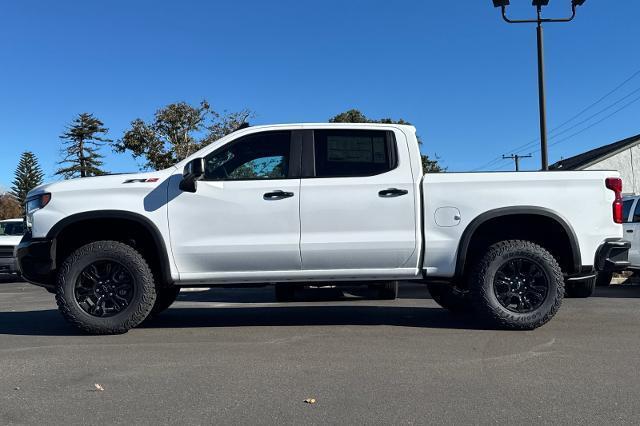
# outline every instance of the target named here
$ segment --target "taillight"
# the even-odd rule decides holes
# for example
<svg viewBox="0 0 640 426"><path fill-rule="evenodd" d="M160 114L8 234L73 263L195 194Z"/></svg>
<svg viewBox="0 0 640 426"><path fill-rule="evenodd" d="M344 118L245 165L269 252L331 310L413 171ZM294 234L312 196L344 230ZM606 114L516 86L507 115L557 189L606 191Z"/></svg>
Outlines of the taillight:
<svg viewBox="0 0 640 426"><path fill-rule="evenodd" d="M622 178L606 178L605 183L606 187L611 190L614 191L615 197L613 204L613 219L615 223L623 223L623 213L622 190Z"/></svg>

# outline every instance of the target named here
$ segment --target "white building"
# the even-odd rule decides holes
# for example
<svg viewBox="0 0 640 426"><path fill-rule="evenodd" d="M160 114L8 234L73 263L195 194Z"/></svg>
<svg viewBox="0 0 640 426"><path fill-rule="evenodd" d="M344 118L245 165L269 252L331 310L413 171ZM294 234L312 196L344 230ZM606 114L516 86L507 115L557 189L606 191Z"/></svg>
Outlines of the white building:
<svg viewBox="0 0 640 426"><path fill-rule="evenodd" d="M619 171L623 180L623 192L626 194L640 194L640 134L627 139L597 148L575 156L561 160L550 166L550 170L615 170Z"/></svg>

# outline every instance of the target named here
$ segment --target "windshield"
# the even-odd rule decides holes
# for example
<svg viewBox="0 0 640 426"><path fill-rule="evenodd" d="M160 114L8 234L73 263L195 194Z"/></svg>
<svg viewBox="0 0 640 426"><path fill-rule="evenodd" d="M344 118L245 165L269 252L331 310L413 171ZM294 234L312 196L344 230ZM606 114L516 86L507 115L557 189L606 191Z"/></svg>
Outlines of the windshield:
<svg viewBox="0 0 640 426"><path fill-rule="evenodd" d="M22 236L24 233L24 222L0 222L0 236Z"/></svg>

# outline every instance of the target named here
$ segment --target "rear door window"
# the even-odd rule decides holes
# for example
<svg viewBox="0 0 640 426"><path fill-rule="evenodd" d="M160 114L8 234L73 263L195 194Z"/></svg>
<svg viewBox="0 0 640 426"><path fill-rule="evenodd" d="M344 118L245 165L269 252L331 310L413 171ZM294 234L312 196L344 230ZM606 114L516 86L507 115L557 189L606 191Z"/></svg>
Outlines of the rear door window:
<svg viewBox="0 0 640 426"><path fill-rule="evenodd" d="M392 132L383 131L353 130L315 130L314 135L315 177L349 177L378 175L390 171L396 167L396 157L395 142Z"/></svg>

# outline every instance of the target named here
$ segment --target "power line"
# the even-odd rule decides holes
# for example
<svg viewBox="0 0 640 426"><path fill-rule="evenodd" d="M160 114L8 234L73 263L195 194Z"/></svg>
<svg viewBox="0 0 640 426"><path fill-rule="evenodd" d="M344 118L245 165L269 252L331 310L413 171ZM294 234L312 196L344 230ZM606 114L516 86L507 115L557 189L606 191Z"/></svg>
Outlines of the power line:
<svg viewBox="0 0 640 426"><path fill-rule="evenodd" d="M549 131L549 135L555 132L571 122L602 102L640 74L640 70L636 70L633 74L604 95L558 126ZM632 95L640 90L639 88L604 109L566 130L552 137L553 138L565 133L574 128L586 122ZM509 151L520 152L527 149L532 145L537 143L540 139L539 137ZM499 163L502 159L501 157L497 157L492 160L479 167L472 170L473 171L478 171L492 166ZM540 148L535 151L540 153Z"/></svg>
<svg viewBox="0 0 640 426"><path fill-rule="evenodd" d="M567 133L576 128L588 122L599 115L608 110L614 107L638 92L640 92L640 88L638 88L611 104L607 106L583 120L555 134L548 139L551 140L556 139L560 136ZM521 152L526 151L528 146L523 146L522 150L518 148L513 150L515 152ZM535 141L527 145L535 145Z"/></svg>
<svg viewBox="0 0 640 426"><path fill-rule="evenodd" d="M498 171L506 169L508 167L510 167L510 163L509 165L508 163L500 167L496 168L496 171Z"/></svg>
<svg viewBox="0 0 640 426"><path fill-rule="evenodd" d="M634 90L627 95L621 98L615 102L606 107L594 114L581 121L558 133L554 135L551 139L557 138L557 137L567 133L571 130L576 128L583 124L587 123L589 121L604 112L619 104L623 101L629 98L636 93L640 92L640 87L639 89Z"/></svg>
<svg viewBox="0 0 640 426"><path fill-rule="evenodd" d="M493 166L494 165L498 164L502 161L505 160L501 157L496 157L496 158L481 166L477 168L470 170L473 172L482 170Z"/></svg>
<svg viewBox="0 0 640 426"><path fill-rule="evenodd" d="M515 171L520 171L520 159L525 158L531 158L532 156L531 154L525 155L521 155L513 154L509 156L507 156L503 155L502 158L506 160L508 159L513 160L514 160L515 164Z"/></svg>
<svg viewBox="0 0 640 426"><path fill-rule="evenodd" d="M639 101L640 101L640 97L638 97L626 104L612 113L604 117L600 120L569 136L553 143L549 146L554 146L573 138L574 137L579 135L601 123L632 105Z"/></svg>
<svg viewBox="0 0 640 426"><path fill-rule="evenodd" d="M549 140L555 139L562 135L567 133L583 124L585 124L594 118L606 111L619 104L640 91L639 87L616 101L581 121L549 138ZM586 131L608 119L625 109L639 101L640 97L634 99L617 110L583 129L569 136L551 144L548 146L553 146L570 139ZM498 164L505 156L499 157L472 171L481 170ZM512 150L512 152L520 153L527 150L525 148L533 148L531 145L538 141L533 141L529 143ZM537 149L532 152L540 152L540 149Z"/></svg>
<svg viewBox="0 0 640 426"><path fill-rule="evenodd" d="M551 132L557 130L580 116L595 106L603 101L621 88L634 78L640 74L640 70L635 72L629 77L609 92L593 103L585 108L577 114L553 129Z"/></svg>

